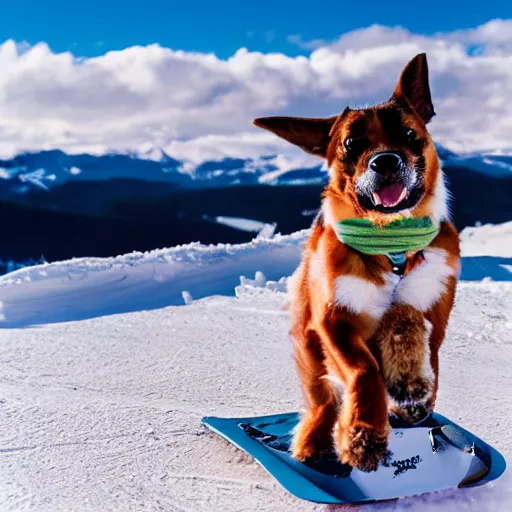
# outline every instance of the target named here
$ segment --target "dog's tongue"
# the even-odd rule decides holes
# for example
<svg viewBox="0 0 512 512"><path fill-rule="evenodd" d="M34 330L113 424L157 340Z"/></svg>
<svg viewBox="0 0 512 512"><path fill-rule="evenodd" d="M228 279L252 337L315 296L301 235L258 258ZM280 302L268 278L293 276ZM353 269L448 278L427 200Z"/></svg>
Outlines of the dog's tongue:
<svg viewBox="0 0 512 512"><path fill-rule="evenodd" d="M407 192L403 185L397 183L387 186L383 187L378 193L374 191L374 199L376 204L381 204L385 207L391 207L395 206L405 198Z"/></svg>

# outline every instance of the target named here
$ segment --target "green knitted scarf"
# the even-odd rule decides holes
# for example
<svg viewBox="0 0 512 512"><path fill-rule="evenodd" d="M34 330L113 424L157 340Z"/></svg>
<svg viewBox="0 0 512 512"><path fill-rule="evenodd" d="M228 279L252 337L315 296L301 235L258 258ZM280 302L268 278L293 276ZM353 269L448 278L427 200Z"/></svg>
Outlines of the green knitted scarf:
<svg viewBox="0 0 512 512"><path fill-rule="evenodd" d="M370 220L357 218L342 220L334 226L337 237L343 243L362 253L375 255L416 251L423 249L429 245L439 232L439 228L435 226L429 217L413 218L398 219L383 227L375 226Z"/></svg>

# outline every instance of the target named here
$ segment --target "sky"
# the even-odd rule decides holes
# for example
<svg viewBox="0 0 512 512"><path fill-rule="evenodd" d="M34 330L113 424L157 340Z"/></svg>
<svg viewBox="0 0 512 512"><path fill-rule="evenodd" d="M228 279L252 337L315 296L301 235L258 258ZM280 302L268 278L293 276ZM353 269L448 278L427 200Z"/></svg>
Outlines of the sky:
<svg viewBox="0 0 512 512"><path fill-rule="evenodd" d="M309 158L267 133L252 127L251 120L264 115L323 116L341 112L344 108L384 101L391 95L402 68L416 53L427 52L436 116L429 127L436 140L454 151L493 150L510 151L512 140L512 4L490 0L483 3L466 2L462 8L451 2L385 2L325 2L309 4L262 1L256 2L127 2L90 0L86 2L18 0L0 11L0 156L8 157L21 151L58 148L70 152L130 151L154 156L160 148L176 158L197 162L228 157L253 157L277 153L292 160Z"/></svg>
<svg viewBox="0 0 512 512"><path fill-rule="evenodd" d="M306 54L310 47L307 42L332 41L344 33L373 24L404 27L416 33L430 34L474 27L492 19L512 17L512 4L503 0L470 1L466 2L435 0L417 2L398 0L333 1L327 0L319 2L262 0L247 2L230 0L212 1L134 0L88 0L84 3L65 0L16 0L3 9L0 16L0 40L11 39L33 43L44 41L56 52L69 51L81 56L98 56L111 49L119 50L130 46L156 43L169 48L201 52L212 52L222 58L228 57L241 47L264 52L282 52L289 55ZM305 41L305 47L295 43Z"/></svg>
<svg viewBox="0 0 512 512"><path fill-rule="evenodd" d="M332 41L344 33L373 24L404 27L416 33L430 34L474 27L492 19L512 17L512 4L503 0L456 2L441 0L431 0L427 2L405 2L401 0L369 0L354 2L328 0L320 2L261 0L254 2L224 0L220 2L152 0L139 1L129 0L88 0L84 2L74 2L67 0L18 0L2 10L0 18L0 40L12 39L33 44L43 41L55 52L70 51L77 55L90 57L100 55L109 50L120 50L129 46L156 43L166 47L197 52L212 52L225 59L242 47L263 52L282 52L288 55L306 54L310 46L307 42ZM305 48L295 43L306 42Z"/></svg>

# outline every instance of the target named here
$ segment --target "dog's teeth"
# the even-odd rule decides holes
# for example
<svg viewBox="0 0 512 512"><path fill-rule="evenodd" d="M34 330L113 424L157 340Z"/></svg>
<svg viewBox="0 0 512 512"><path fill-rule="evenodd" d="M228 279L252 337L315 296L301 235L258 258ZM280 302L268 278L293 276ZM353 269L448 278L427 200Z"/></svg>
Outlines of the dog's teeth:
<svg viewBox="0 0 512 512"><path fill-rule="evenodd" d="M374 203L377 207L377 205L381 205L382 203L381 199L378 193L374 192L373 193L373 197Z"/></svg>
<svg viewBox="0 0 512 512"><path fill-rule="evenodd" d="M404 187L400 196L396 204L398 204L406 198L408 193L407 188Z"/></svg>

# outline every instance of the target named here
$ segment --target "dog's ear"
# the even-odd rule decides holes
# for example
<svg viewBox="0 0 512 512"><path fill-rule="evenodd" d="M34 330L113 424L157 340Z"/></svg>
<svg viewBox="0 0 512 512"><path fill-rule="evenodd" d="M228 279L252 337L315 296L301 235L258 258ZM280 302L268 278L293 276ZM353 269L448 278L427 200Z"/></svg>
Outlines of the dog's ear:
<svg viewBox="0 0 512 512"><path fill-rule="evenodd" d="M254 125L272 132L291 143L300 147L305 151L314 155L320 156L325 158L330 139L330 132L338 116L327 118L308 118L286 117L268 117L255 119L253 122Z"/></svg>
<svg viewBox="0 0 512 512"><path fill-rule="evenodd" d="M428 67L426 54L422 53L413 58L405 67L402 72L392 98L396 99L404 96L410 103L426 124L436 115L432 102L429 84Z"/></svg>

